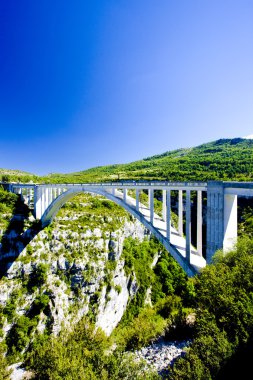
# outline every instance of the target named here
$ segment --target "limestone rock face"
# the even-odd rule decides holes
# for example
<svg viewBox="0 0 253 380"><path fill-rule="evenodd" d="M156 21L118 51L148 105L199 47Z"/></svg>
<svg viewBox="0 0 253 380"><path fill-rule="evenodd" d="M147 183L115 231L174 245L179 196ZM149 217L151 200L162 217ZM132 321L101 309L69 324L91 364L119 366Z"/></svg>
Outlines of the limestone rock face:
<svg viewBox="0 0 253 380"><path fill-rule="evenodd" d="M57 218L53 225L38 233L27 247L23 249L18 257L10 263L5 276L1 279L0 294L0 305L4 307L12 296L15 307L16 317L27 314L33 307L36 298L46 294L49 303L39 313L37 331L42 332L48 325L53 334L58 334L62 326L71 326L87 314L93 315L96 326L101 328L109 336L122 317L129 301L138 291L138 286L135 274L127 276L124 269L123 246L125 238L130 237L136 238L142 241L145 236L145 228L136 220L131 221L122 217L121 226L110 232L102 228L100 224L85 229L80 225L76 231L71 231L71 223L66 224L74 219L65 215L63 218ZM3 329L4 335L8 334L12 325L5 319ZM43 273L43 281L36 278L40 269ZM16 237L15 233L9 235L10 242ZM108 217L107 222L113 223L113 218ZM46 274L42 269L46 267Z"/></svg>
<svg viewBox="0 0 253 380"><path fill-rule="evenodd" d="M100 299L96 321L96 326L100 328L109 336L121 319L126 308L130 294L128 288L129 278L126 277L124 270L124 261L118 261L114 274L113 280L115 287L110 290L109 293L106 293L106 286L103 287L102 292Z"/></svg>

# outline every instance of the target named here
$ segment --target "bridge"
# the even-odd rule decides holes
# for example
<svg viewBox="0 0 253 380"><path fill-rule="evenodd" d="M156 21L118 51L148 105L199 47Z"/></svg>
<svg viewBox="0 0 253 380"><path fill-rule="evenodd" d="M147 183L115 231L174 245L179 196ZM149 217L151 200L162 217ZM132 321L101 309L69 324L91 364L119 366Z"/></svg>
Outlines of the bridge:
<svg viewBox="0 0 253 380"><path fill-rule="evenodd" d="M42 227L49 225L61 207L76 194L84 192L99 194L121 206L141 222L163 245L167 249L189 276L193 276L201 270L207 264L211 263L214 253L219 249L228 250L232 248L237 238L237 197L253 197L253 182L225 182L219 181L199 182L140 181L120 181L113 182L74 184L30 184L13 183L5 184L5 188L9 191L21 195L24 200L33 211L35 218L41 220ZM192 215L192 195L197 199L196 240L196 246L192 245L191 237ZM171 203L172 195L177 197L178 226L176 230L171 223ZM206 199L206 255L203 257L203 199ZM155 214L154 201L154 193L158 191L161 195L162 205L162 215ZM140 202L140 195L143 190L148 194L148 207ZM132 196L128 195L131 189Z"/></svg>

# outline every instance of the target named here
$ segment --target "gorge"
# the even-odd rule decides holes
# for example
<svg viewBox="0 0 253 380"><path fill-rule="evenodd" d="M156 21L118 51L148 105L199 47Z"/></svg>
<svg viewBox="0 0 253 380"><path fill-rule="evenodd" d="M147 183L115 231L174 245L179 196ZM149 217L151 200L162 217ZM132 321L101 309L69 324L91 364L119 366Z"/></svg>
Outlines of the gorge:
<svg viewBox="0 0 253 380"><path fill-rule="evenodd" d="M126 354L143 348L162 336L168 340L193 339L193 343L187 348L186 356L178 361L166 376L173 379L182 379L192 373L198 372L199 379L217 378L220 370L242 346L251 342L252 267L251 256L251 199L239 211L239 236L247 235L249 240L239 240L238 247L228 255L214 257L214 263L203 270L200 275L189 278L175 261L142 224L120 207L99 195L84 194L74 197L60 209L53 223L43 229L19 196L1 190L0 198L1 216L1 285L0 289L1 317L1 352L7 352L7 356L2 358L3 368L12 363L23 362L25 367L39 379L76 378L128 378L137 379L158 377L157 371L148 370L142 362L138 363L131 359L124 359ZM227 154L229 142L215 144ZM245 151L245 141L230 144L238 150L240 143ZM204 352L208 349L212 353L210 363ZM148 196L144 192L142 202L148 202ZM173 214L172 221L176 227L177 217ZM63 362L66 356L70 358L69 362ZM78 352L75 342L82 348ZM158 206L160 199L154 199Z"/></svg>

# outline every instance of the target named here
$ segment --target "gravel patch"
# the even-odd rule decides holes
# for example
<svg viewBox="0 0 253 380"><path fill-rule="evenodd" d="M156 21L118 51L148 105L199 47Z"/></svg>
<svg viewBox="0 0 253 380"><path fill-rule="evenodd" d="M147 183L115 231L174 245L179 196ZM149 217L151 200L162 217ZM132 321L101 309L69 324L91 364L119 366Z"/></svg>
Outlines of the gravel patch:
<svg viewBox="0 0 253 380"><path fill-rule="evenodd" d="M191 342L186 340L182 341L175 341L171 342L167 341L162 338L149 346L143 348L134 352L138 361L143 359L147 362L148 366L150 366L156 370L159 375L163 376L169 373L168 369L169 365L173 363L175 359L185 354L185 348L188 347Z"/></svg>

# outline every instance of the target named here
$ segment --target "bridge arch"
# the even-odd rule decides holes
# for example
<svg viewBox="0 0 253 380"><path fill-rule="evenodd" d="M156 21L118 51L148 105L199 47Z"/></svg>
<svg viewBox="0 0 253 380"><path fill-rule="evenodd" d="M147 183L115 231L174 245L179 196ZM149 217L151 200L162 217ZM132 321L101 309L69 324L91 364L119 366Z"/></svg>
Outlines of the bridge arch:
<svg viewBox="0 0 253 380"><path fill-rule="evenodd" d="M253 196L253 183L228 183L217 181L211 181L207 183L201 182L137 181L117 181L117 182L58 184L8 184L8 190L19 194L33 211L35 218L41 220L43 228L51 222L60 208L77 193L92 193L101 195L122 207L144 225L163 245L172 255L189 276L196 274L207 264L211 263L212 257L216 250L221 248L226 249L233 245L237 235L237 195L244 196ZM191 244L191 194L194 190L197 203L196 238L197 248ZM203 240L202 235L203 218L202 205L202 192L207 193L206 224L206 255L203 256L202 247ZM178 231L171 224L171 203L172 191L177 193ZM154 191L162 191L162 218L155 213ZM140 194L143 190L148 192L148 207L140 203ZM128 190L134 191L136 195L134 198L128 195ZM183 222L185 222L185 227L183 230Z"/></svg>
<svg viewBox="0 0 253 380"><path fill-rule="evenodd" d="M123 208L143 224L158 240L166 249L176 260L179 264L186 272L190 276L194 276L197 272L196 268L190 264L188 260L179 253L175 246L174 248L168 240L153 224L149 222L141 212L132 207L123 200L105 190L99 189L94 189L81 187L83 188L79 189L70 189L64 192L57 197L49 206L45 211L41 218L42 227L44 228L52 222L57 213L64 204L72 198L78 194L83 193L92 193L103 196L108 199L112 201Z"/></svg>

